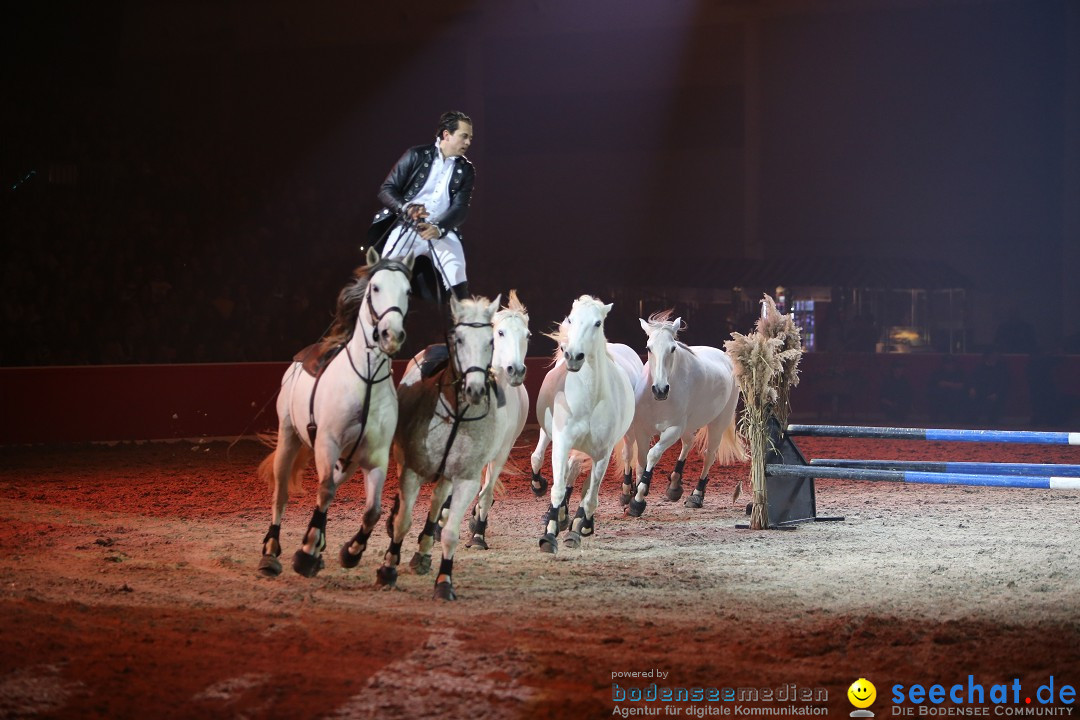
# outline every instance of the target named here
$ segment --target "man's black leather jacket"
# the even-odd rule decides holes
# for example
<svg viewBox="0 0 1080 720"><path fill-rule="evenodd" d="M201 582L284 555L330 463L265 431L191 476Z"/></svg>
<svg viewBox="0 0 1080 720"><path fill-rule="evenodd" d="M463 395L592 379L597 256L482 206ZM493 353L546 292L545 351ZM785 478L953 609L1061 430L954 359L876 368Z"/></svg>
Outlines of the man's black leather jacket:
<svg viewBox="0 0 1080 720"><path fill-rule="evenodd" d="M384 207L374 216L372 225L368 232L369 242L373 244L383 237L409 202L423 187L428 178L437 148L433 143L409 148L390 171L383 183L378 196ZM455 165L448 189L450 204L448 211L437 221L444 234L452 229L461 237L460 227L464 224L470 204L475 174L472 163L462 155L454 158Z"/></svg>

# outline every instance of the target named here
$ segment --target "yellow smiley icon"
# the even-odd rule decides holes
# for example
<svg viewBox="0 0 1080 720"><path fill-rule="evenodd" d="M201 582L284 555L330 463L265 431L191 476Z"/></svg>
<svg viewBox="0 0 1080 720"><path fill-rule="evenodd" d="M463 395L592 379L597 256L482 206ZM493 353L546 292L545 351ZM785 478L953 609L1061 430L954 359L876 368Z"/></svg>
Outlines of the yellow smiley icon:
<svg viewBox="0 0 1080 720"><path fill-rule="evenodd" d="M851 704L857 708L867 708L876 700L876 688L872 683L864 678L860 678L849 687L847 694Z"/></svg>

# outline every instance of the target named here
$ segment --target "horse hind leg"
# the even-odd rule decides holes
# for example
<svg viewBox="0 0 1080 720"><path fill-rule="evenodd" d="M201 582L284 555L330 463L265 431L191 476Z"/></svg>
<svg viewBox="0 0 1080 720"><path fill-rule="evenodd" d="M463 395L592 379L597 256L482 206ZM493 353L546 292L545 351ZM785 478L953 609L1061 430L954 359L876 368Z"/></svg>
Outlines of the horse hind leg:
<svg viewBox="0 0 1080 720"><path fill-rule="evenodd" d="M694 490L684 503L686 507L699 509L703 506L704 498L709 479L708 474L717 457L720 450L728 443L733 441L737 443L737 438L734 434L734 424L725 429L723 422L714 421L699 431L694 444L702 448L703 465L699 479ZM740 492L736 489L736 498Z"/></svg>
<svg viewBox="0 0 1080 720"><path fill-rule="evenodd" d="M445 522L444 511L447 511L452 498L450 494L453 484L447 479L442 477L433 490L427 520L417 539L419 546L410 561L410 567L415 574L424 575L430 573L432 560L431 552L434 542L441 539L442 530L439 522Z"/></svg>
<svg viewBox="0 0 1080 720"><path fill-rule="evenodd" d="M280 527L291 488L295 490L299 488L299 482L310 458L310 452L289 426L281 426L278 433L278 442L273 452L260 463L257 475L271 487L273 493L271 522L268 530L263 539L258 573L266 577L275 577L281 575L282 567L279 559L282 549L280 541Z"/></svg>

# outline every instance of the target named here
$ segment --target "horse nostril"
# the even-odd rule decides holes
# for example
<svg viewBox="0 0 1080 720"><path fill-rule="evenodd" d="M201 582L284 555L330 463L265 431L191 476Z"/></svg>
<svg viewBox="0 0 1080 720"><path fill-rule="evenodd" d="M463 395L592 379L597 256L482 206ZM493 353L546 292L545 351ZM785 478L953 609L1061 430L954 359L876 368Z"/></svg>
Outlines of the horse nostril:
<svg viewBox="0 0 1080 720"><path fill-rule="evenodd" d="M583 361L584 357L584 353L580 353L576 356L575 360L578 361Z"/></svg>

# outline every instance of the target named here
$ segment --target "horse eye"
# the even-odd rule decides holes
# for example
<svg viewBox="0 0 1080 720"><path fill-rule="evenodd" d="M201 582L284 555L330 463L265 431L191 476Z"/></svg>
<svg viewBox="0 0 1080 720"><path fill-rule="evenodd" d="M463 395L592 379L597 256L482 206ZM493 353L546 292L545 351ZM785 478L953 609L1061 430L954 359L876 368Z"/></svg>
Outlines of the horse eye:
<svg viewBox="0 0 1080 720"><path fill-rule="evenodd" d="M674 346L673 346L670 351L672 353L674 353L676 349Z"/></svg>
<svg viewBox="0 0 1080 720"><path fill-rule="evenodd" d="M600 320L597 320L593 326L598 328L601 327L601 323L602 324Z"/></svg>
<svg viewBox="0 0 1080 720"><path fill-rule="evenodd" d="M498 336L500 337L504 337L504 335L505 335L503 330L499 330L498 332Z"/></svg>

